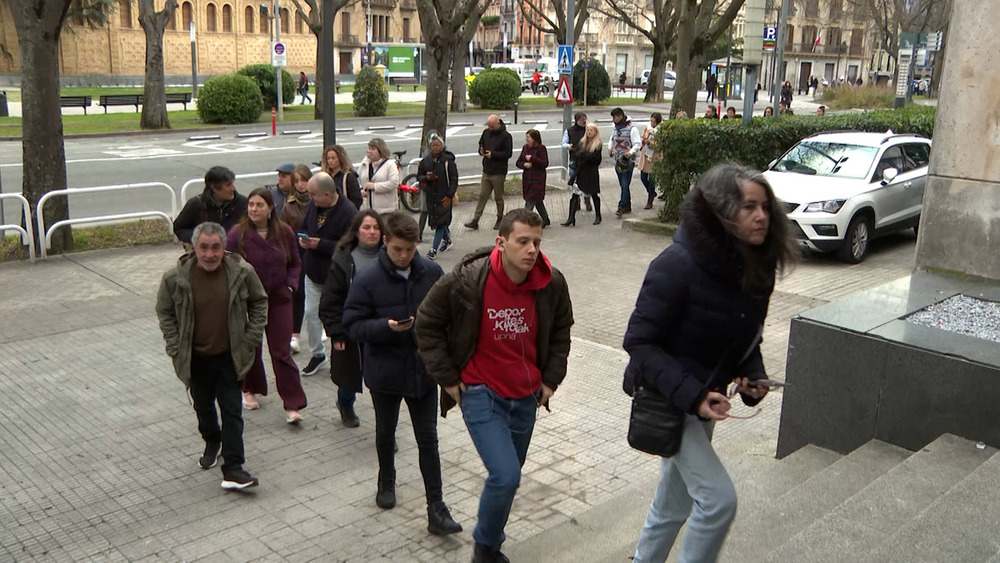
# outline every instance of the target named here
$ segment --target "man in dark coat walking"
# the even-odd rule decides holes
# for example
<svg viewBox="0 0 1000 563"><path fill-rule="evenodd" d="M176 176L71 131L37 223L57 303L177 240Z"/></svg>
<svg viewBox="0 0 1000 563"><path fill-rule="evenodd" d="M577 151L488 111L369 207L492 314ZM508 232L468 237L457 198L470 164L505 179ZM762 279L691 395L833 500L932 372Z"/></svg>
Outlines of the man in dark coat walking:
<svg viewBox="0 0 1000 563"><path fill-rule="evenodd" d="M512 155L512 137L507 131L505 125L495 113L487 118L487 128L483 133L479 141L479 153L483 158L483 172L480 191L474 217L463 226L473 230L479 230L479 221L484 211L487 199L492 191L496 204L497 210L497 220L493 228L495 230L499 228L499 224L504 212L504 185L508 169L508 162Z"/></svg>

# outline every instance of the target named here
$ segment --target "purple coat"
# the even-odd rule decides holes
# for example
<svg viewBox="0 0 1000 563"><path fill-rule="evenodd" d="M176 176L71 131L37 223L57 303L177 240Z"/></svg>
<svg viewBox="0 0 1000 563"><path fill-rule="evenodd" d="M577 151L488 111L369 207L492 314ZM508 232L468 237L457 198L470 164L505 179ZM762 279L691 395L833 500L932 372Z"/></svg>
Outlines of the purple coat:
<svg viewBox="0 0 1000 563"><path fill-rule="evenodd" d="M544 200L546 182L546 169L549 163L546 146L540 144L529 147L526 143L523 148L516 162L516 166L524 170L522 181L523 199ZM529 161L525 158L530 155L531 168L525 168L524 164Z"/></svg>
<svg viewBox="0 0 1000 563"><path fill-rule="evenodd" d="M275 290L297 289L302 266L296 236L290 227L283 223L278 223L284 230L284 249L277 243L263 239L251 224L244 233L241 245L239 239L239 225L235 226L228 232L226 250L239 254L254 268L265 290L269 295Z"/></svg>

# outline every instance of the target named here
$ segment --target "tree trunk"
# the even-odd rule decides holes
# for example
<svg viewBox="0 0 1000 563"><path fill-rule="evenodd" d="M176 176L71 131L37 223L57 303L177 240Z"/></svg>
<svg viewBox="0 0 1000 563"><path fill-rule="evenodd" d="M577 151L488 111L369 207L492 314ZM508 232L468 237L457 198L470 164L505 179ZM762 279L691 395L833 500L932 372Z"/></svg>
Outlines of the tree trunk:
<svg viewBox="0 0 1000 563"><path fill-rule="evenodd" d="M427 89L421 143L421 155L426 145L427 134L433 131L444 137L446 132L448 109L448 74L452 57L451 42L441 41L440 43L447 46L435 49L428 49L429 54Z"/></svg>
<svg viewBox="0 0 1000 563"><path fill-rule="evenodd" d="M145 74L142 111L140 125L141 129L171 129L166 106L164 78L163 45L163 36L166 25L177 6L176 0L168 0L163 10L156 13L152 0L139 0L139 22L145 32L146 46Z"/></svg>
<svg viewBox="0 0 1000 563"><path fill-rule="evenodd" d="M324 116L323 109L323 97L325 93L324 84L325 69L327 65L323 64L322 41L322 29L311 28L316 38L317 45L316 48L316 70L313 83L314 87L313 91L314 105L314 119L319 120L323 120ZM334 55L330 54L331 58Z"/></svg>
<svg viewBox="0 0 1000 563"><path fill-rule="evenodd" d="M697 0L682 0L678 25L677 59L675 69L677 76L670 112L671 117L683 109L691 118L696 117L696 110L697 94L701 85L699 68L692 62L692 49L695 31L695 18L697 10Z"/></svg>
<svg viewBox="0 0 1000 563"><path fill-rule="evenodd" d="M467 111L467 83L465 79L465 69L468 59L468 53L466 49L462 49L460 45L456 45L453 51L451 67L451 90L452 94L451 107L451 112L463 112Z"/></svg>
<svg viewBox="0 0 1000 563"><path fill-rule="evenodd" d="M67 182L60 99L58 54L60 32L70 1L66 0L55 2L43 0L10 0L10 8L15 21L19 44L22 79L22 106L23 194L29 201L32 212L37 216L37 201L45 193L66 188ZM43 209L46 225L69 218L67 198L59 197L50 201ZM72 234L69 227L58 230L53 238L51 250L55 253L72 249ZM44 240L44 233L35 232L36 242Z"/></svg>
<svg viewBox="0 0 1000 563"><path fill-rule="evenodd" d="M655 42L653 45L653 58L644 101L648 103L661 103L663 100L663 94L665 70L668 49L666 44L661 42ZM675 90L677 86L675 83Z"/></svg>

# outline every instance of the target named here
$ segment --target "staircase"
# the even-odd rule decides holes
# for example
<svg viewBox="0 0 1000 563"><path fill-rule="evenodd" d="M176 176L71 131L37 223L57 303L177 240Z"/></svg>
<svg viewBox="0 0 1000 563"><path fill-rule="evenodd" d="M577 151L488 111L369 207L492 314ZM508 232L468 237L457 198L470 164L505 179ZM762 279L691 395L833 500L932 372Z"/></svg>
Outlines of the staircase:
<svg viewBox="0 0 1000 563"><path fill-rule="evenodd" d="M979 562L1000 563L1000 456L994 448L979 449L975 442L945 434L915 453L880 441L872 441L845 456L808 445L782 460L722 455L737 487L740 502L737 516L720 558L726 562ZM504 549L514 561L626 562L632 554L656 480L652 480L559 526ZM677 561L683 531L668 561Z"/></svg>

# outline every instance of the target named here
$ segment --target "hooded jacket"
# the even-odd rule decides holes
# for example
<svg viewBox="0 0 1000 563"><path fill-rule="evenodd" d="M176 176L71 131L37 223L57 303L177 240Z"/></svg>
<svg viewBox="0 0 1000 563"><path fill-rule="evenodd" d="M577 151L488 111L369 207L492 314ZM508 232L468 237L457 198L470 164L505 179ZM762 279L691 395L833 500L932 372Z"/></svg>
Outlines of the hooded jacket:
<svg viewBox="0 0 1000 563"><path fill-rule="evenodd" d="M228 283L230 348L235 369L241 381L253 365L256 350L260 346L267 321L268 297L252 266L235 254L225 252L221 267L225 268ZM194 304L190 276L197 259L192 251L180 257L176 266L167 271L162 277L155 308L165 342L167 355L172 359L176 375L186 387L190 389L194 322Z"/></svg>
<svg viewBox="0 0 1000 563"><path fill-rule="evenodd" d="M760 296L749 295L742 288L742 266L737 239L727 231L705 200L699 196L684 214L673 244L663 251L649 266L625 335L623 347L631 355L624 379L624 391L632 396L635 386L642 384L654 388L686 413L696 414L700 402L710 390L723 393L735 377L766 378L760 349L761 333L774 283ZM744 395L743 402L751 406L760 401Z"/></svg>
<svg viewBox="0 0 1000 563"><path fill-rule="evenodd" d="M452 272L444 276L431 290L418 310L415 330L420 353L431 377L442 387L441 402L442 417L457 403L442 389L462 383L462 373L476 349L483 311L483 291L491 268L490 259L493 247L485 247L465 256ZM536 292L536 309L538 320L536 335L537 356L536 361L544 384L555 391L565 377L570 346L570 332L573 321L572 306L566 280L557 269L551 267L551 281ZM540 253L539 262L548 260Z"/></svg>
<svg viewBox="0 0 1000 563"><path fill-rule="evenodd" d="M505 175L508 171L508 161L512 157L513 145L511 135L507 132L506 125L501 121L498 127L495 131L487 127L482 134L479 143L480 152L483 156L483 175ZM491 158L485 157L485 151L491 151Z"/></svg>
<svg viewBox="0 0 1000 563"><path fill-rule="evenodd" d="M453 198L457 190L459 177L454 155L451 151L444 150L438 157L434 157L429 151L419 163L417 173L417 177L426 197L429 224L433 228L450 225L452 218L452 206L444 206L444 197ZM428 180L426 175L431 172L437 175L437 180Z"/></svg>
<svg viewBox="0 0 1000 563"><path fill-rule="evenodd" d="M173 222L173 229L175 234L181 242L190 243L194 228L204 222L214 222L220 224L227 231L233 227L247 213L248 197L236 192L233 200L220 203L215 201L211 194L211 189L206 187L202 194L190 198Z"/></svg>

